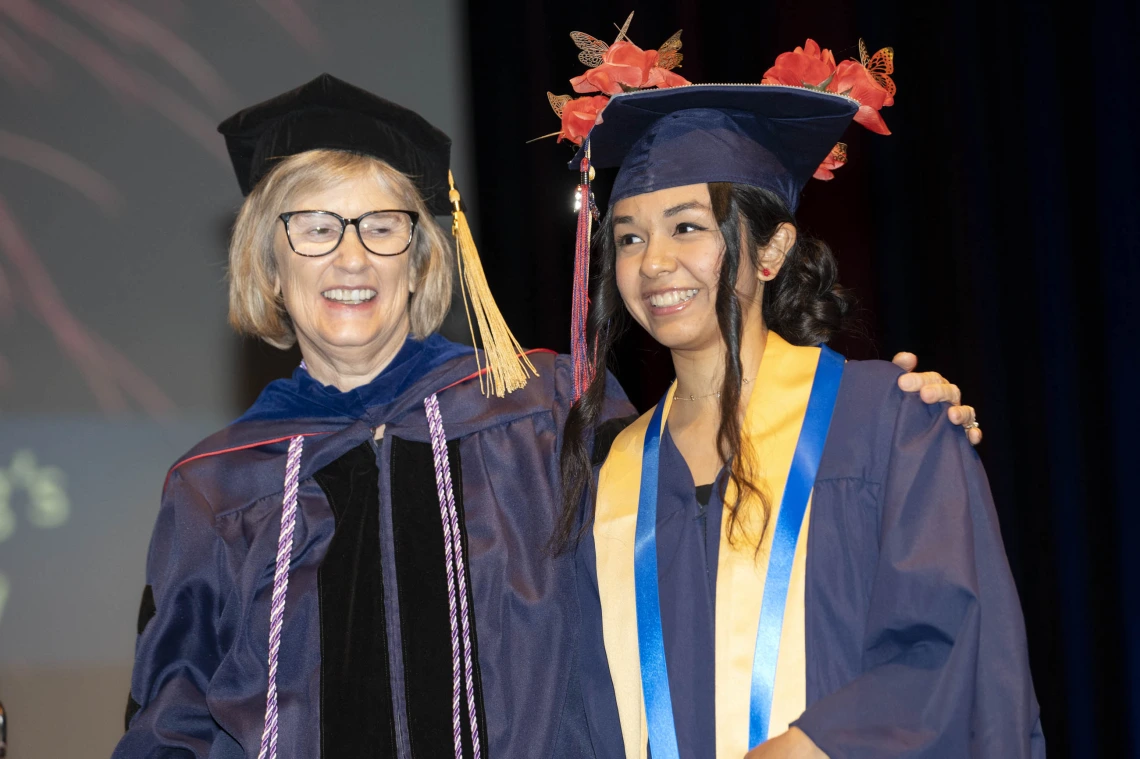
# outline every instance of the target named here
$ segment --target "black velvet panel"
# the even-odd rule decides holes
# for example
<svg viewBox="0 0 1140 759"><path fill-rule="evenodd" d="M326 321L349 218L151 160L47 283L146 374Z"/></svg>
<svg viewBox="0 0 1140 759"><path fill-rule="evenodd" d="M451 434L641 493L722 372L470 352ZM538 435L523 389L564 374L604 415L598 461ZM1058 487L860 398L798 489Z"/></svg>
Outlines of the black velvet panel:
<svg viewBox="0 0 1140 759"><path fill-rule="evenodd" d="M145 586L140 605L137 623L137 634L141 635L150 621L156 615L156 608L152 586L148 584Z"/></svg>
<svg viewBox="0 0 1140 759"><path fill-rule="evenodd" d="M409 730L413 757L420 759L453 756L451 639L444 540L431 445L392 438L391 484L395 550ZM458 441L448 443L448 452L463 545L465 570L468 564ZM481 737L486 735L475 620L472 612L471 627L477 716ZM464 757L472 757L466 704L462 708ZM469 609L474 609L469 572L467 579Z"/></svg>
<svg viewBox="0 0 1140 759"><path fill-rule="evenodd" d="M376 157L386 162L411 179L434 215L448 215L451 211L448 190L451 139L416 113L327 74L323 74L300 87L244 109L219 125L218 130L223 134L243 195L248 195L258 183L283 158L316 149L340 150Z"/></svg>
<svg viewBox="0 0 1140 759"><path fill-rule="evenodd" d="M148 584L144 589L141 600L137 621L137 634L141 635L156 613L156 608L152 586ZM139 703L135 701L132 694L128 693L128 701L125 713L125 730L129 730L131 720L141 707Z"/></svg>
<svg viewBox="0 0 1140 759"><path fill-rule="evenodd" d="M318 573L321 641L321 756L330 759L346 757L396 757L395 730L388 663L379 532L379 474L373 445L370 441L349 452L313 475L324 492L335 517L335 531Z"/></svg>
<svg viewBox="0 0 1140 759"><path fill-rule="evenodd" d="M135 701L132 694L128 693L128 701L125 713L124 732L128 731L130 727L130 723L134 716L140 709L141 707L139 703Z"/></svg>

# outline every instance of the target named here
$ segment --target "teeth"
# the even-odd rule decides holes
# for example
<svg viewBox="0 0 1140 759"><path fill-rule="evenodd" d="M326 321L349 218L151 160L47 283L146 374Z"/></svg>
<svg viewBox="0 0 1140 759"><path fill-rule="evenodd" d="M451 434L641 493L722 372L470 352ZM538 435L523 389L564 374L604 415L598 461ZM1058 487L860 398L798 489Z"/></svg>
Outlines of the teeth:
<svg viewBox="0 0 1140 759"><path fill-rule="evenodd" d="M698 289L692 289L688 290L675 290L652 295L649 299L650 303L653 307L667 307L691 300L697 293Z"/></svg>
<svg viewBox="0 0 1140 759"><path fill-rule="evenodd" d="M377 291L366 288L361 289L334 289L323 292L322 295L327 299L348 304L355 305L372 299L377 295Z"/></svg>

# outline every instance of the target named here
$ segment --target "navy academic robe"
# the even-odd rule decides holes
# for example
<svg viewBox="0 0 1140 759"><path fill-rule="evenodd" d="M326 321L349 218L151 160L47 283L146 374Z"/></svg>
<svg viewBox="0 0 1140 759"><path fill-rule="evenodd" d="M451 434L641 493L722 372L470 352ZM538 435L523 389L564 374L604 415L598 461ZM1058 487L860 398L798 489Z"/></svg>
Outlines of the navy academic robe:
<svg viewBox="0 0 1140 759"><path fill-rule="evenodd" d="M546 549L559 507L558 455L562 425L570 405L571 371L568 356L531 355L540 376L504 399L484 399L476 379L457 383L476 369L472 350L433 336L422 342L409 339L392 364L368 386L344 394L320 385L303 370L268 387L247 415L194 448L169 473L150 549L126 732L115 752L116 759L257 757L266 707L270 599L282 508L286 448L290 437L306 433L277 682L280 714L278 756L287 759L453 755L451 650L443 534L424 399L438 391L465 550L469 602L474 611L475 677L483 757L593 757L576 670L579 619L572 557L551 558ZM628 416L633 410L611 378L607 416ZM373 429L386 424L382 440L374 442Z"/></svg>
<svg viewBox="0 0 1140 759"><path fill-rule="evenodd" d="M898 368L885 362L847 362L812 497L805 582L806 710L795 723L832 759L941 758L1042 759L1046 750L1029 669L1022 612L1006 559L985 472L965 436L946 419L946 405L930 405L897 389ZM667 434L662 439L658 489L657 546L662 622L678 743L683 759L715 757L714 619L722 505L714 492L706 507L699 503L687 464ZM582 682L593 739L600 758L622 759L624 751L602 635L594 536L589 533L578 550L578 582L584 620Z"/></svg>

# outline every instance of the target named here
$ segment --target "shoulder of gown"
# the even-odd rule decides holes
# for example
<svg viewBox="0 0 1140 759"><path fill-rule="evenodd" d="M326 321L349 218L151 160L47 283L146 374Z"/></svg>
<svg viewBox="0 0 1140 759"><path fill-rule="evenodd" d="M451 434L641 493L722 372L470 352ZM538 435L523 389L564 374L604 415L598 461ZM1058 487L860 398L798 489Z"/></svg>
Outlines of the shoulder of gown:
<svg viewBox="0 0 1140 759"><path fill-rule="evenodd" d="M568 355L542 352L529 355L536 372L524 387L500 398L485 396L478 378L468 378L437 393L447 439L461 438L490 428L508 425L520 419L536 415L552 416L554 434L560 437L563 424L574 402L572 358ZM411 440L422 441L428 440L423 408L422 404L407 409L405 414L393 420L388 429ZM628 416L635 412L613 374L607 374L606 396L601 420Z"/></svg>
<svg viewBox="0 0 1140 759"><path fill-rule="evenodd" d="M454 358L424 374L390 404L370 410L367 418L327 417L316 414L309 418L237 421L200 442L174 463L166 482L176 470L184 486L194 489L216 514L233 512L261 499L282 493L284 486L284 459L290 440L297 435L305 437L300 476L302 480L371 438L374 427L383 423L389 433L418 443L430 440L423 401L434 393L438 396L447 438L457 439L538 414L551 415L551 432L558 437L573 401L572 363L569 355L539 352L529 355L537 374L531 377L525 387L501 398L484 396L471 355ZM635 412L615 378L609 374L603 420L625 417Z"/></svg>
<svg viewBox="0 0 1140 759"><path fill-rule="evenodd" d="M284 486L284 460L290 441L299 435L304 438L300 475L303 480L371 438L375 426L418 409L423 419L423 399L455 382L460 382L476 368L471 352L444 361L424 372L389 403L369 409L359 418L331 413L315 404L311 413L284 418L250 418L249 413L199 442L173 464L167 475L164 491L176 472L184 486L192 489L219 514L231 512L263 498L280 494ZM282 393L281 387L289 387L293 380L276 380L268 386L254 406L261 404L267 394Z"/></svg>
<svg viewBox="0 0 1140 759"><path fill-rule="evenodd" d="M929 404L897 387L898 368L882 361L847 362L813 495L806 586L807 710L796 723L829 756L994 757L1027 759L1045 756L1039 711L1030 675L1024 622L999 531L995 508L981 461L961 430L946 419L946 404Z"/></svg>
<svg viewBox="0 0 1140 759"><path fill-rule="evenodd" d="M898 412L907 395L897 387L897 377L904 372L893 364L885 361L872 360L846 362L816 482L830 479L857 478L873 483L881 482L886 475L891 441ZM929 407L932 416L945 415L945 406L941 403Z"/></svg>

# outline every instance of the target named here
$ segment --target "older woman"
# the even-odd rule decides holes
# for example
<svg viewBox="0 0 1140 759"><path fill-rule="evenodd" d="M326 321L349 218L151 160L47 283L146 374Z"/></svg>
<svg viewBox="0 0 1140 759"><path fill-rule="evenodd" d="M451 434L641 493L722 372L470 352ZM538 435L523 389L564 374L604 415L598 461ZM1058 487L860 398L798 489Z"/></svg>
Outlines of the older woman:
<svg viewBox="0 0 1140 759"><path fill-rule="evenodd" d="M580 703L569 677L576 629L572 565L541 550L553 530L559 427L569 405L567 361L550 354L531 355L538 376L503 400L483 397L473 351L435 334L449 306L455 262L446 237L431 216L451 210L447 189L448 139L415 114L327 76L238 114L222 125L246 197L231 242L231 321L238 329L284 348L297 341L305 361L290 380L273 382L240 420L195 447L169 473L149 556L127 733L116 751L117 758L169 755L326 757L419 755L584 755ZM633 411L613 384L610 415Z"/></svg>
<svg viewBox="0 0 1140 759"><path fill-rule="evenodd" d="M801 191L868 100L853 100L870 78L857 61L839 72L825 50L830 65L806 85L699 85L613 95L572 167L619 167L600 237L599 274L588 323L601 360L594 382L571 411L562 464L566 492L562 537L581 535L579 587L585 625L582 681L599 756L655 759L868 757L1044 757L1044 741L1028 663L1024 626L984 471L975 453L938 410L898 391L898 369L882 361L846 361L825 345L840 327L848 305L830 248L799 230L794 215ZM676 380L658 404L617 436L596 475L596 499L581 530L580 487L603 454L576 437L596 425L606 394L605 355L623 311L671 352Z"/></svg>
<svg viewBox="0 0 1140 759"><path fill-rule="evenodd" d="M149 555L126 734L115 757L193 756L198 757L593 756L575 664L579 626L573 561L547 553L559 502L557 458L572 382L568 359L545 353L531 355L537 376L505 398L485 398L475 351L435 335L447 309L455 261L433 215L456 210L447 190L448 139L420 116L327 76L240 113L222 125L245 198L230 248L231 320L237 329L284 348L297 342L305 361L291 379L272 382L240 420L206 440L175 464L168 476ZM616 383L608 380L600 420L633 413Z"/></svg>

